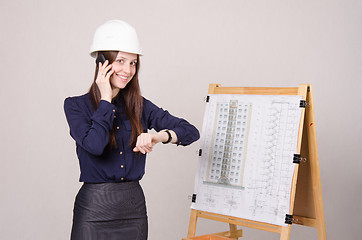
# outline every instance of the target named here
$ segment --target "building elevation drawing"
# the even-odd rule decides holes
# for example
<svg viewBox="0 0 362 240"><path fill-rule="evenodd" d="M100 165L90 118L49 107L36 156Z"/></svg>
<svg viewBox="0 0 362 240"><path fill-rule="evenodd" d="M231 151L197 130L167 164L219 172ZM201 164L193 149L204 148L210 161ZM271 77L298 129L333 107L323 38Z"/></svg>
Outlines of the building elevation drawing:
<svg viewBox="0 0 362 240"><path fill-rule="evenodd" d="M284 226L285 216L289 211L291 186L294 169L293 157L297 152L297 142L301 113L300 102L301 96L271 95L244 95L210 94L206 105L203 126L201 134L201 154L195 182L196 201L190 206L195 209Z"/></svg>

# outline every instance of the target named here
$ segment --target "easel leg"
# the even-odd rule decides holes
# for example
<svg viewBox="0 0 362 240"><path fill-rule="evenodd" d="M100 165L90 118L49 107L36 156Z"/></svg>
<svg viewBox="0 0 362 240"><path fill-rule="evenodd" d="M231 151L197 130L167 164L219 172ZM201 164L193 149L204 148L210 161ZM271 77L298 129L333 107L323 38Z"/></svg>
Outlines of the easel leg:
<svg viewBox="0 0 362 240"><path fill-rule="evenodd" d="M318 231L318 240L326 240L327 238L326 233L324 213L322 193L320 172L318 152L316 132L315 123L314 106L312 88L310 85L309 92L307 96L307 102L309 103L309 107L306 108L306 119L309 127L308 128L309 159L311 163L311 173L312 181L314 192L313 194L316 217L318 223L317 227Z"/></svg>
<svg viewBox="0 0 362 240"><path fill-rule="evenodd" d="M191 211L190 218L188 233L187 237L189 238L190 237L194 237L196 233L196 229L197 219L198 218L197 215L197 210L192 209Z"/></svg>
<svg viewBox="0 0 362 240"><path fill-rule="evenodd" d="M319 225L318 232L318 239L321 240L327 240L326 229L324 224L320 226Z"/></svg>
<svg viewBox="0 0 362 240"><path fill-rule="evenodd" d="M237 231L237 225L233 224L229 224L230 229L230 233L233 232ZM231 238L234 240L238 240L238 238Z"/></svg>
<svg viewBox="0 0 362 240"><path fill-rule="evenodd" d="M281 236L280 235L280 240L289 240L290 233L291 227L292 226L288 226L286 227L282 227Z"/></svg>

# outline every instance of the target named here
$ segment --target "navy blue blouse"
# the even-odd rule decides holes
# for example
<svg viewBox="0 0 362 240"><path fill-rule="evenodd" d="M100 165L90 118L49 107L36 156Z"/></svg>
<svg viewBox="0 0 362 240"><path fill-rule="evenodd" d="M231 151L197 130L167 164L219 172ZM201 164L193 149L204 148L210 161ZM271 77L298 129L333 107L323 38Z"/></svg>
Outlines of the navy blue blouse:
<svg viewBox="0 0 362 240"><path fill-rule="evenodd" d="M129 145L132 130L131 125L123 109L121 100L112 104L102 99L96 111L91 104L89 93L81 96L65 98L64 107L65 113L70 129L70 134L76 142L76 150L79 160L81 173L80 178L81 182L99 183L104 182L116 182L140 180L143 176L145 172L145 163L146 155L133 152L133 146ZM178 139L177 145L181 145L186 146L199 139L199 132L195 127L183 119L172 116L169 112L158 107L148 100L143 97L143 111L141 121L145 132L149 129L154 129L158 131L165 129L173 130L176 134ZM108 144L109 142L109 134L113 126L115 123L115 135L118 148L110 148Z"/></svg>

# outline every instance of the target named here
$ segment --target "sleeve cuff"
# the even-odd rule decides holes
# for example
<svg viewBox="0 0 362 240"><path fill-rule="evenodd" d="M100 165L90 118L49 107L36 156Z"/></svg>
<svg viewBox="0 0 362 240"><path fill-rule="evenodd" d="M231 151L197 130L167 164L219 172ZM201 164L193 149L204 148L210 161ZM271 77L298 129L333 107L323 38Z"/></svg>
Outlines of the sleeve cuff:
<svg viewBox="0 0 362 240"><path fill-rule="evenodd" d="M103 109L108 110L108 109L112 111L113 110L115 110L115 105L105 100L101 100L98 106L98 107L97 111L99 109Z"/></svg>
<svg viewBox="0 0 362 240"><path fill-rule="evenodd" d="M183 130L180 128L175 128L170 130L174 131L177 137L177 142L174 144L177 144L177 146L179 145L183 145Z"/></svg>

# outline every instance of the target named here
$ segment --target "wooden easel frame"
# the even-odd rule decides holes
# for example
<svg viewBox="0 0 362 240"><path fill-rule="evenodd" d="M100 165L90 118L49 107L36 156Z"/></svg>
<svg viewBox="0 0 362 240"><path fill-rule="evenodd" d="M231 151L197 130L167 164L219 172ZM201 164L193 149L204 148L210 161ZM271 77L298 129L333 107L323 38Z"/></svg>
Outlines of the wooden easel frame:
<svg viewBox="0 0 362 240"><path fill-rule="evenodd" d="M318 240L327 240L323 204L319 164L316 134L312 86L307 84L303 84L298 87L292 88L276 88L254 87L223 87L219 84L210 84L208 94L243 94L266 95L300 95L307 102L305 109L302 110L301 121L298 138L298 152L304 161L296 165L293 177L290 203L291 209L289 214L293 216L293 223L307 226L317 228L318 232ZM242 236L242 229L237 230L237 225L276 233L280 234L280 240L288 240L290 235L291 224L285 227L256 221L191 209L191 212L188 233L186 240L195 236L196 232L197 218L203 218L228 223L230 230L225 232L214 234L236 240Z"/></svg>

